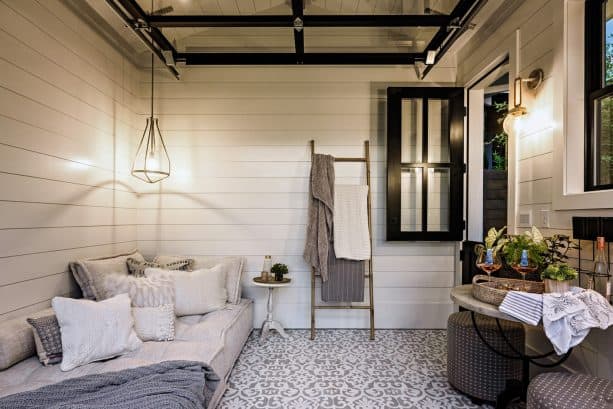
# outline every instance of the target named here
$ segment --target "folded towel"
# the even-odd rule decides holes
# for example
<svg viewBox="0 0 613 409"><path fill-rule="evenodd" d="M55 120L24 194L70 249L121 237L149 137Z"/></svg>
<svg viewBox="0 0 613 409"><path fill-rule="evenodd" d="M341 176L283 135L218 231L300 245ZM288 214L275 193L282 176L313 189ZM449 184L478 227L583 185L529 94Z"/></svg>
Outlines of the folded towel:
<svg viewBox="0 0 613 409"><path fill-rule="evenodd" d="M538 325L542 317L543 305L543 295L517 291L508 292L503 301L499 306L499 310L521 321L534 326Z"/></svg>
<svg viewBox="0 0 613 409"><path fill-rule="evenodd" d="M364 185L337 185L335 188L334 201L334 221L333 225L334 237L334 249L337 258L342 258L352 260L366 260L371 258L370 236L368 226L368 208L367 204L368 194L368 186Z"/></svg>
<svg viewBox="0 0 613 409"><path fill-rule="evenodd" d="M335 258L334 248L331 244L328 260L328 281L322 282L321 293L322 301L351 302L361 302L364 300L365 274L365 261L360 261Z"/></svg>
<svg viewBox="0 0 613 409"><path fill-rule="evenodd" d="M307 225L307 236L303 256L305 261L316 271L320 273L324 283L328 278L328 257L332 231L334 203L334 183L335 179L334 164L334 157L329 155L315 154L312 161L310 179L310 197L308 218Z"/></svg>

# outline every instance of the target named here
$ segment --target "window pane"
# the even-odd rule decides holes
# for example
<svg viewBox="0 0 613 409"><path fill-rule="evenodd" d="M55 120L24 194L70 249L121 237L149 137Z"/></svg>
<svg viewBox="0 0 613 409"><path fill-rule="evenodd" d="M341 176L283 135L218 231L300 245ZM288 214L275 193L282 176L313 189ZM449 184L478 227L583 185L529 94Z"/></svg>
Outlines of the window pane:
<svg viewBox="0 0 613 409"><path fill-rule="evenodd" d="M423 168L410 168L412 169L403 170L401 174L401 231L409 232L412 231L422 231L422 191L423 187L422 180Z"/></svg>
<svg viewBox="0 0 613 409"><path fill-rule="evenodd" d="M428 99L428 162L449 162L449 104L448 100L444 100Z"/></svg>
<svg viewBox="0 0 613 409"><path fill-rule="evenodd" d="M406 163L418 163L422 162L422 110L422 99L403 99L401 103L401 162Z"/></svg>
<svg viewBox="0 0 613 409"><path fill-rule="evenodd" d="M609 85L613 84L613 0L606 0L604 22L605 26L604 30L605 36L605 49L603 54L604 58L604 69L605 85Z"/></svg>
<svg viewBox="0 0 613 409"><path fill-rule="evenodd" d="M605 96L595 101L594 134L594 142L593 151L595 160L594 163L594 185L605 185L613 183L613 96Z"/></svg>
<svg viewBox="0 0 613 409"><path fill-rule="evenodd" d="M428 194L427 198L428 202L427 218L428 222L427 231L449 231L449 202L450 180L450 169L446 168L430 168L428 171Z"/></svg>

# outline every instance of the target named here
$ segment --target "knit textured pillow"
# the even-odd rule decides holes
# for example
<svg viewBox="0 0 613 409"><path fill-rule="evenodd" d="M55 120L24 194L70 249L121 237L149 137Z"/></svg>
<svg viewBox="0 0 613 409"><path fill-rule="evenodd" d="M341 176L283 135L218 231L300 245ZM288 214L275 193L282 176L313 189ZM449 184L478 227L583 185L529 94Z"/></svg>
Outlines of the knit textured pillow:
<svg viewBox="0 0 613 409"><path fill-rule="evenodd" d="M139 338L143 341L172 341L175 336L175 329L174 324L175 320L174 305L170 304L166 304L156 307L138 307L132 308L132 312L134 319L134 328Z"/></svg>
<svg viewBox="0 0 613 409"><path fill-rule="evenodd" d="M55 315L51 315L38 318L28 318L27 322L33 327L33 331L37 354L41 363L45 366L56 364L62 362L62 348L60 327L57 319Z"/></svg>
<svg viewBox="0 0 613 409"><path fill-rule="evenodd" d="M126 261L128 269L131 275L138 277L144 277L145 269L150 268L158 268L166 270L174 270L187 271L191 270L195 260L186 258L172 261L164 264L155 262L150 262L145 260L141 260L133 258L128 258Z"/></svg>
<svg viewBox="0 0 613 409"><path fill-rule="evenodd" d="M153 278L143 277L127 276L119 274L109 274L104 278L103 287L106 293L110 297L125 293L129 295L133 307L157 307L162 305L175 303L175 296L174 283L171 277L157 277Z"/></svg>

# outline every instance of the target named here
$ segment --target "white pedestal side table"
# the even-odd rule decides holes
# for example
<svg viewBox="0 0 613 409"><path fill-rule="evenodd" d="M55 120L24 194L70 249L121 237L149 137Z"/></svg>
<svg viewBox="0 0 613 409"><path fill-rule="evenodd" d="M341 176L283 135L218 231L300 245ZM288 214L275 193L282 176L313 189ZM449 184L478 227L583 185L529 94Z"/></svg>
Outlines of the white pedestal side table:
<svg viewBox="0 0 613 409"><path fill-rule="evenodd" d="M289 338L283 327L279 322L274 320L272 311L273 309L273 292L275 288L286 287L291 283L291 279L285 278L281 281L275 281L273 280L269 281L261 280L259 276L253 279L253 284L260 287L265 287L268 289L267 312L266 318L262 325L260 338L260 342L265 340L271 330L275 330L284 338Z"/></svg>

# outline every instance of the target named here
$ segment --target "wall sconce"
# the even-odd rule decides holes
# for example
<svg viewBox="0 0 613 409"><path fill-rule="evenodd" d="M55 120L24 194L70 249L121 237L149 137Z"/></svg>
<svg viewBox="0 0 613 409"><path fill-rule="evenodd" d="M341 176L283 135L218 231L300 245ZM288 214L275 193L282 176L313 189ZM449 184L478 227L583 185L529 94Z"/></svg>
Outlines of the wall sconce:
<svg viewBox="0 0 613 409"><path fill-rule="evenodd" d="M517 77L514 82L513 107L509 111L509 115L514 116L521 116L526 114L527 110L522 104L522 83L526 83L527 89L536 89L543 83L544 73L542 69L534 69L530 74L528 79L522 79L521 77Z"/></svg>

